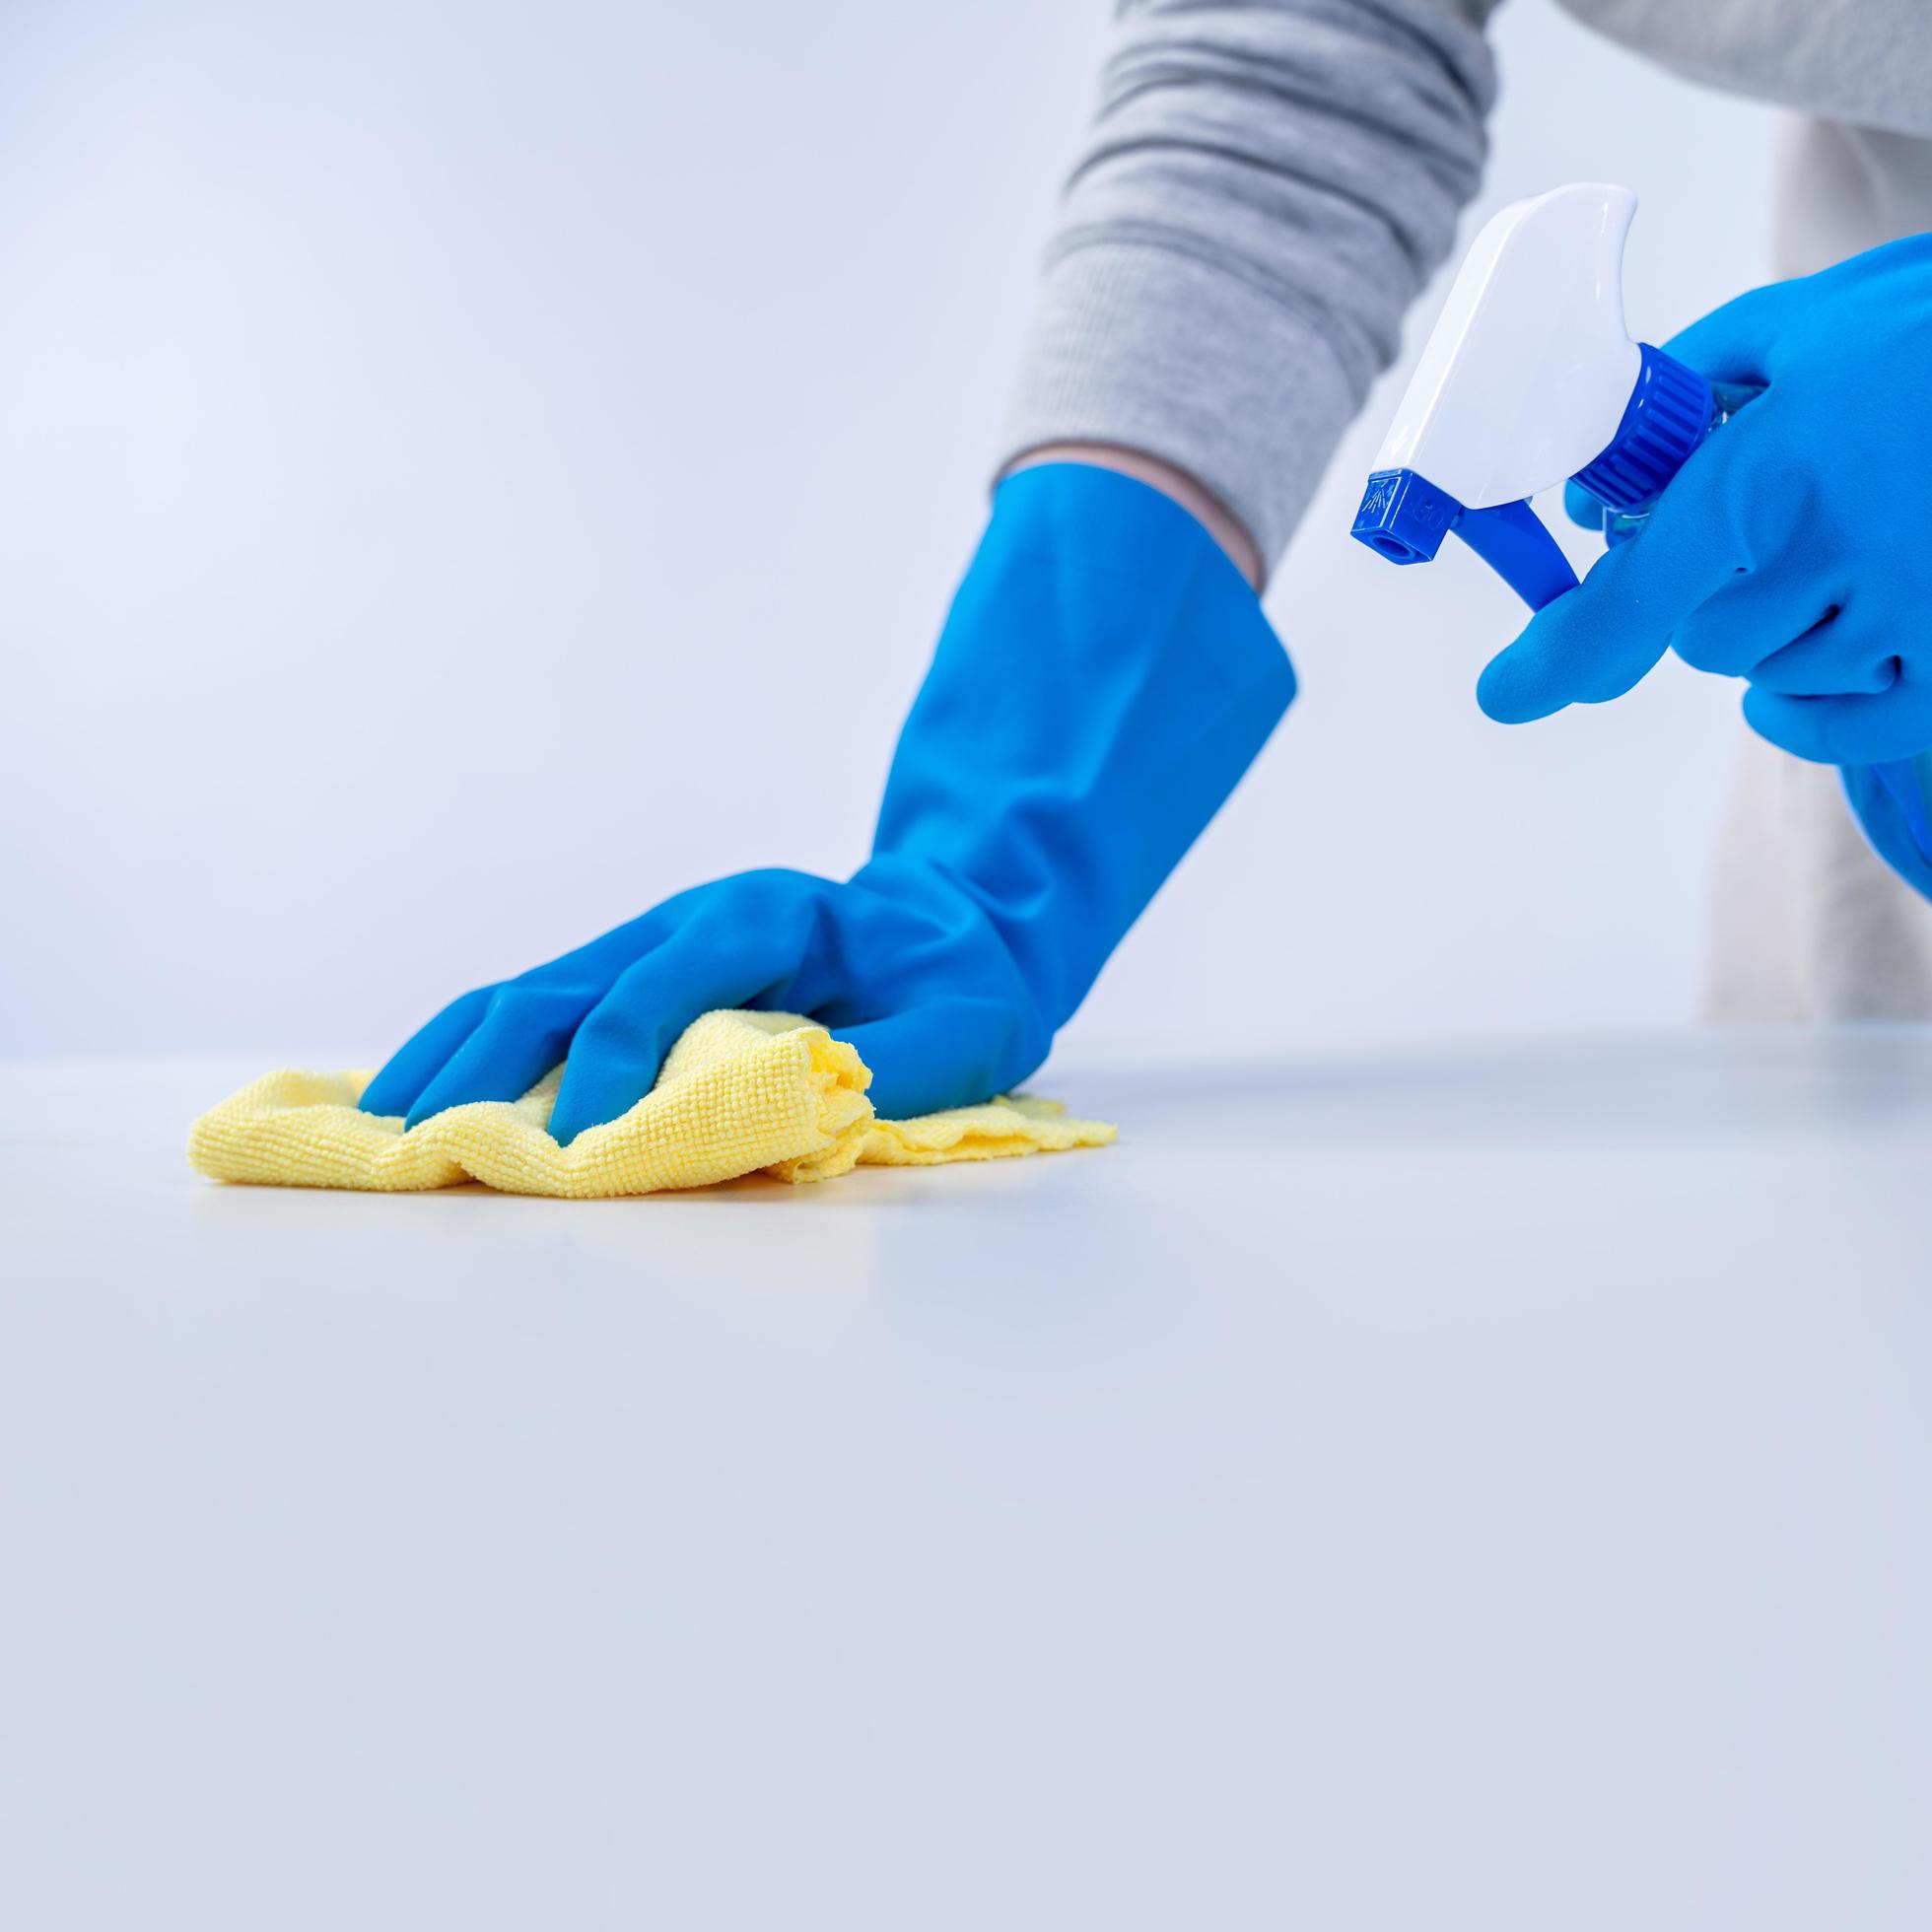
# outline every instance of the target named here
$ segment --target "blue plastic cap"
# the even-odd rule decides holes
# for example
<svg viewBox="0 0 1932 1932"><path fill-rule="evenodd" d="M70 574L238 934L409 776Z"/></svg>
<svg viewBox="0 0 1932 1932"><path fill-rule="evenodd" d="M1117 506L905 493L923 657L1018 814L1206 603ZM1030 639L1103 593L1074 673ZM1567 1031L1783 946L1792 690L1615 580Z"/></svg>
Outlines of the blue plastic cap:
<svg viewBox="0 0 1932 1932"><path fill-rule="evenodd" d="M1463 515L1463 505L1408 468L1372 472L1350 533L1388 560L1402 565L1431 560L1436 556L1443 538Z"/></svg>
<svg viewBox="0 0 1932 1932"><path fill-rule="evenodd" d="M1703 377L1651 344L1639 344L1640 371L1615 436L1600 453L1575 474L1575 481L1613 511L1631 513L1652 503L1709 433L1715 407L1714 391Z"/></svg>

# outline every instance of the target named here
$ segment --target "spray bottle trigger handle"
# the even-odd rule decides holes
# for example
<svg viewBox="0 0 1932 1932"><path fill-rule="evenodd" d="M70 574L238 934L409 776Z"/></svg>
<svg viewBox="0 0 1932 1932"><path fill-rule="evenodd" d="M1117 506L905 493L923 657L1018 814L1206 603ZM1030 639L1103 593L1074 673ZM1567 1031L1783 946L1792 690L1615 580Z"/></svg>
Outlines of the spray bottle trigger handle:
<svg viewBox="0 0 1932 1932"><path fill-rule="evenodd" d="M1464 541L1535 610L1540 610L1563 593L1577 586L1578 580L1555 539L1525 499L1489 508L1464 510L1453 526Z"/></svg>

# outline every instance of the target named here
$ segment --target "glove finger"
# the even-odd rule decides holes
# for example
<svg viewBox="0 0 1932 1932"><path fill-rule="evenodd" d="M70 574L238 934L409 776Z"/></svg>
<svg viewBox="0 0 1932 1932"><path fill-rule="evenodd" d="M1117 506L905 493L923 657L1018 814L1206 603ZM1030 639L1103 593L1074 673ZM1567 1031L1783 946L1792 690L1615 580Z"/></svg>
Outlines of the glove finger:
<svg viewBox="0 0 1932 1932"><path fill-rule="evenodd" d="M1842 609L1828 609L1817 624L1762 659L1750 673L1754 687L1789 697L1875 696L1893 691L1904 674L1896 622L1864 621L1856 605Z"/></svg>
<svg viewBox="0 0 1932 1932"><path fill-rule="evenodd" d="M1836 607L1831 593L1811 574L1773 568L1741 568L1678 623L1671 638L1673 651L1690 667L1713 675L1760 677L1763 665L1802 640L1810 638L1831 617Z"/></svg>
<svg viewBox="0 0 1932 1932"><path fill-rule="evenodd" d="M548 1131L564 1146L586 1129L618 1118L651 1091L666 1054L692 1022L708 1011L757 1005L790 979L798 966L798 937L751 917L744 906L724 905L704 914L626 971L577 1029Z"/></svg>
<svg viewBox="0 0 1932 1932"><path fill-rule="evenodd" d="M1754 686L1745 692L1745 720L1760 735L1797 757L1814 762L1838 765L1879 764L1915 757L1932 746L1932 693L1903 681L1882 693L1811 697L1786 695Z"/></svg>
<svg viewBox="0 0 1932 1932"><path fill-rule="evenodd" d="M1646 621L1644 609L1619 590L1638 544L1632 543L1605 555L1580 585L1538 613L1520 635L1485 666L1477 685L1477 701L1485 715L1498 723L1521 724L1544 718L1576 702L1603 702L1627 692L1660 660L1668 647L1668 628Z"/></svg>
<svg viewBox="0 0 1932 1932"><path fill-rule="evenodd" d="M1788 303L1786 283L1749 291L1716 309L1663 344L1665 351L1710 380L1743 385L1769 385L1772 351L1783 326Z"/></svg>
<svg viewBox="0 0 1932 1932"><path fill-rule="evenodd" d="M1601 703L1624 695L1661 659L1678 625L1751 560L1736 519L1739 492L1751 489L1761 444L1747 413L1692 454L1660 500L1641 531L1598 560L1582 583L1538 612L1516 641L1489 662L1478 685L1478 702L1486 715L1504 724L1543 718L1574 702Z"/></svg>
<svg viewBox="0 0 1932 1932"><path fill-rule="evenodd" d="M867 1093L881 1119L900 1119L984 1101L1027 1076L1045 1058L1045 1043L1030 1045L1023 1018L1007 1003L993 1000L949 999L928 1002L876 1020L835 1029L837 1037L853 1045L873 1074Z"/></svg>
<svg viewBox="0 0 1932 1932"><path fill-rule="evenodd" d="M406 1114L426 1087L468 1037L485 1012L495 988L485 987L468 992L449 1003L415 1033L387 1060L366 1088L359 1103L361 1110L372 1115L394 1116Z"/></svg>
<svg viewBox="0 0 1932 1932"><path fill-rule="evenodd" d="M415 1057L416 1040L404 1047L423 1075L405 1092L401 1082L370 1088L395 1112L406 1112L408 1127L451 1106L483 1100L517 1100L564 1059L577 1026L630 964L668 937L691 915L697 894L689 891L573 950L499 985L465 997L446 1013L474 1002L469 1034L449 1040L437 1065L426 1065L429 1055Z"/></svg>
<svg viewBox="0 0 1932 1932"><path fill-rule="evenodd" d="M599 989L589 983L550 984L531 977L504 983L491 993L479 1023L408 1108L406 1126L411 1128L448 1108L482 1101L517 1100L565 1058L577 1029L595 1002Z"/></svg>

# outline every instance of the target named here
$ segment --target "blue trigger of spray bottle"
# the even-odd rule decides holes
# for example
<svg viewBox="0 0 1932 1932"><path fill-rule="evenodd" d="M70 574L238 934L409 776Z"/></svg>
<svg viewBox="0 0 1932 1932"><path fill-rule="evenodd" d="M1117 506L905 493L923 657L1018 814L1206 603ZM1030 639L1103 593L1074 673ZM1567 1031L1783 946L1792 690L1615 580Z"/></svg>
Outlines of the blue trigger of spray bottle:
<svg viewBox="0 0 1932 1932"><path fill-rule="evenodd" d="M1576 183L1511 204L1484 225L1466 256L1376 458L1350 533L1389 562L1429 562L1453 530L1536 611L1577 586L1576 574L1529 502L1540 491L1565 482L1568 505L1615 546L1638 534L1670 481L1696 449L1758 392L1711 382L1684 363L1626 332L1622 292L1622 249L1636 203L1632 191L1611 183ZM1916 760L1871 767L1931 863L1932 816Z"/></svg>

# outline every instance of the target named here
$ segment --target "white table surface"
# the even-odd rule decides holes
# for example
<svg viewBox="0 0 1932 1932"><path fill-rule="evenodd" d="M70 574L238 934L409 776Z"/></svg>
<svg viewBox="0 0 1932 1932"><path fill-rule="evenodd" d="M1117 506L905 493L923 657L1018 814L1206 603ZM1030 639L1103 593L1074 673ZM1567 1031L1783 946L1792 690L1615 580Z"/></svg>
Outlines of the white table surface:
<svg viewBox="0 0 1932 1932"><path fill-rule="evenodd" d="M1193 1068L1070 1055L1041 1085L1125 1127L1110 1152L605 1204L223 1190L185 1171L183 1130L255 1063L18 1065L4 1070L6 1280L0 1323L0 1922L19 1927L856 1927L1751 1928L1932 1926L1932 1033L1516 1044L1398 1060Z"/></svg>

